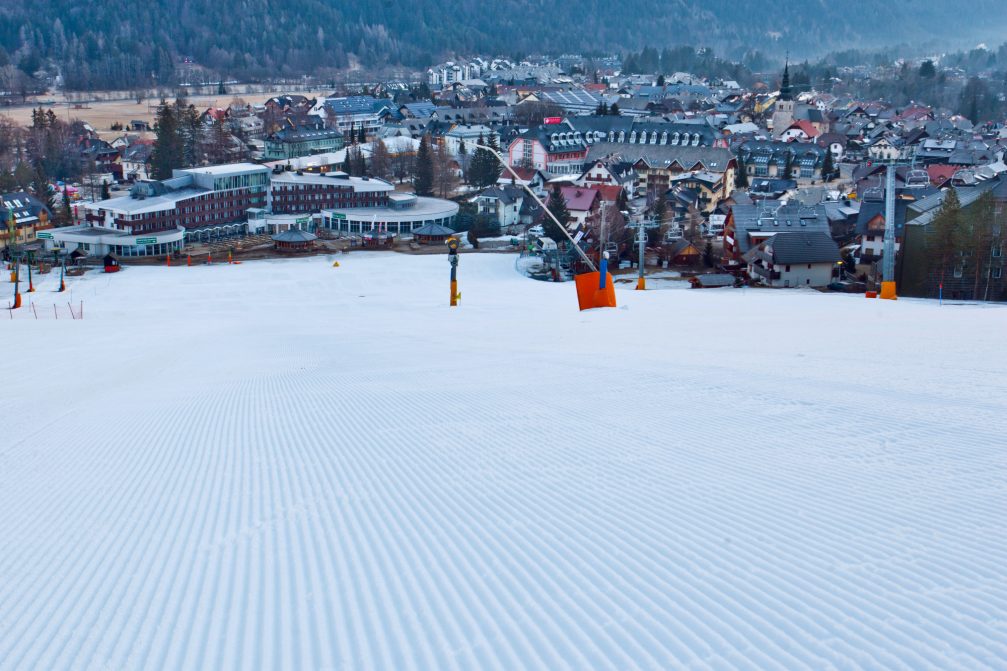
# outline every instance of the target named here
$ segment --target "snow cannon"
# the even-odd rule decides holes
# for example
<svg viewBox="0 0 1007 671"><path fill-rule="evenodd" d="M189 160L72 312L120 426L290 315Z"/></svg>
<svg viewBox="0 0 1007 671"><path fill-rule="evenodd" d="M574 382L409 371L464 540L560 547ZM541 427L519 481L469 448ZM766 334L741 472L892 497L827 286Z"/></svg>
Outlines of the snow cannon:
<svg viewBox="0 0 1007 671"><path fill-rule="evenodd" d="M14 278L13 277L14 285L14 293L13 300L12 309L16 309L21 307L22 301L19 289L19 274L16 266L15 265Z"/></svg>
<svg viewBox="0 0 1007 671"><path fill-rule="evenodd" d="M608 272L608 252L604 252L600 263L600 267L598 271L579 274L574 277L575 281L580 311L595 308L616 307L616 299L612 277Z"/></svg>
<svg viewBox="0 0 1007 671"><path fill-rule="evenodd" d="M451 236L446 242L448 249L448 258L450 266L450 298L449 305L453 307L457 305L460 298L460 294L457 289L457 275L459 239Z"/></svg>

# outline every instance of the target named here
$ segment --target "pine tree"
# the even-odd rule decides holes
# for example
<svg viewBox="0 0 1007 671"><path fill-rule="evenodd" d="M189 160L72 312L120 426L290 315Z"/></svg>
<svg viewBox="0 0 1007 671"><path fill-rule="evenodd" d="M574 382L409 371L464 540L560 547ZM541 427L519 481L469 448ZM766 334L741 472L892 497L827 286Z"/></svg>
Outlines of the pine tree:
<svg viewBox="0 0 1007 671"><path fill-rule="evenodd" d="M941 283L957 257L962 241L962 217L960 201L956 189L952 187L945 194L941 205L933 221L933 229L927 240L932 273Z"/></svg>
<svg viewBox="0 0 1007 671"><path fill-rule="evenodd" d="M823 181L828 181L832 177L835 170L831 148L830 150L827 146L821 172Z"/></svg>
<svg viewBox="0 0 1007 671"><path fill-rule="evenodd" d="M501 151L496 134L491 131L486 145L492 150L489 154L488 171L490 180L490 185L495 184L498 180L502 170L502 166L497 156Z"/></svg>
<svg viewBox="0 0 1007 671"><path fill-rule="evenodd" d="M982 299L980 288L982 281L989 276L989 262L997 236L994 225L996 202L991 190L986 190L967 211L963 235L963 245L968 254L970 269L974 279L972 298L976 300Z"/></svg>
<svg viewBox="0 0 1007 671"><path fill-rule="evenodd" d="M204 145L202 124L199 115L194 105L189 104L183 99L178 99L176 103L176 115L179 121L179 128L183 152L183 167L191 167L200 163L204 156L203 151Z"/></svg>
<svg viewBox="0 0 1007 671"><path fill-rule="evenodd" d="M353 174L356 176L363 176L367 174L367 163L363 152L359 145L354 148L353 159Z"/></svg>
<svg viewBox="0 0 1007 671"><path fill-rule="evenodd" d="M481 148L485 146L498 151L495 135L491 134L489 140L485 141L481 134L477 142L480 146L473 156L469 170L469 180L472 185L482 188L490 186L496 183L499 177L501 168L498 160L491 151Z"/></svg>
<svg viewBox="0 0 1007 671"><path fill-rule="evenodd" d="M390 155L387 147L381 138L376 138L372 144L370 167L371 173L376 177L384 179L388 179L391 173L391 164Z"/></svg>
<svg viewBox="0 0 1007 671"><path fill-rule="evenodd" d="M447 198L451 196L457 186L457 175L453 163L453 159L444 144L439 144L434 154L434 169L433 173L434 181L434 189L437 195L442 198Z"/></svg>
<svg viewBox="0 0 1007 671"><path fill-rule="evenodd" d="M70 201L69 187L67 184L64 188L62 203L62 210L61 215L59 218L59 224L65 226L73 224L73 219Z"/></svg>
<svg viewBox="0 0 1007 671"><path fill-rule="evenodd" d="M563 195L559 185L555 185L546 204L547 210L565 227L569 222L570 218L570 214ZM558 228L552 218L546 216L543 220L543 227L545 235L558 243L566 239L566 237L563 231Z"/></svg>
<svg viewBox="0 0 1007 671"><path fill-rule="evenodd" d="M468 183L469 163L467 145L465 141L460 141L459 144L458 157L458 161L462 171L462 177L465 182Z"/></svg>
<svg viewBox="0 0 1007 671"><path fill-rule="evenodd" d="M358 143L362 144L366 142L366 130L362 122L358 133Z"/></svg>
<svg viewBox="0 0 1007 671"><path fill-rule="evenodd" d="M612 104L609 108L609 115L616 116L620 116L621 113L617 102Z"/></svg>
<svg viewBox="0 0 1007 671"><path fill-rule="evenodd" d="M217 90L217 94L220 95L226 95L227 93L223 80L220 80L218 84Z"/></svg>
<svg viewBox="0 0 1007 671"><path fill-rule="evenodd" d="M417 152L414 173L414 189L417 196L433 196L433 183L434 179L433 170L433 157L428 142L428 136L424 135L421 139Z"/></svg>
<svg viewBox="0 0 1007 671"><path fill-rule="evenodd" d="M151 155L151 177L156 180L169 179L172 175L172 170L183 167L184 154L175 106L166 104L163 100L153 127L156 135Z"/></svg>
<svg viewBox="0 0 1007 671"><path fill-rule="evenodd" d="M749 183L747 171L747 164L743 161L740 160L738 170L736 171L735 188L740 189L749 189Z"/></svg>
<svg viewBox="0 0 1007 671"><path fill-rule="evenodd" d="M35 166L32 185L35 196L51 213L55 210L54 191L52 187L48 176L45 171L44 166L40 160Z"/></svg>

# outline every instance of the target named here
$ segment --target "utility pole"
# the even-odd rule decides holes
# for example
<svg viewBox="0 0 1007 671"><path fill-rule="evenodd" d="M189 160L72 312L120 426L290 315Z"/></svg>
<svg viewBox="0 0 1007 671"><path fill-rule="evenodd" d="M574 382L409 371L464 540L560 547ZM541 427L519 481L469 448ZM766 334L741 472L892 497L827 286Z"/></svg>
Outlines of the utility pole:
<svg viewBox="0 0 1007 671"><path fill-rule="evenodd" d="M639 249L637 290L646 290L644 266L645 246L648 239L647 230L657 228L661 225L659 222L653 219L649 221L642 219L637 223L631 224L627 227L637 230L635 241L638 243Z"/></svg>
<svg viewBox="0 0 1007 671"><path fill-rule="evenodd" d="M883 242L881 299L897 300L895 273L895 182L896 164L893 160L887 164L885 194L885 228Z"/></svg>

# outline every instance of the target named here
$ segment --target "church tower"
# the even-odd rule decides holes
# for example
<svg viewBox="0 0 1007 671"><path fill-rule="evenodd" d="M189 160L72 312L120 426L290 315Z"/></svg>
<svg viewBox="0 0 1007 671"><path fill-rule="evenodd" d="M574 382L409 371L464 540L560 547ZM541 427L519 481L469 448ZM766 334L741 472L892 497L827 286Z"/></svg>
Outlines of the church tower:
<svg viewBox="0 0 1007 671"><path fill-rule="evenodd" d="M773 133L774 137L779 138L782 133L794 122L794 108L793 93L790 81L789 70L789 59L785 66L781 85L780 94L775 104L772 120L773 122Z"/></svg>

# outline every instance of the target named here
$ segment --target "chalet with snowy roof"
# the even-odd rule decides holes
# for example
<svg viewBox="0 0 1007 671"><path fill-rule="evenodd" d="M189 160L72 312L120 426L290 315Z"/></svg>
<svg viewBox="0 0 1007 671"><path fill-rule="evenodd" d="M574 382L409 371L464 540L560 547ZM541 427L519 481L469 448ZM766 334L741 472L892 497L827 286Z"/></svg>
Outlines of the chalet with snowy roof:
<svg viewBox="0 0 1007 671"><path fill-rule="evenodd" d="M347 135L352 130L358 133L362 127L366 137L374 136L387 118L393 114L393 102L389 99L376 98L369 96L344 96L344 97L319 98L312 107L309 114L323 121L326 129L336 129Z"/></svg>

